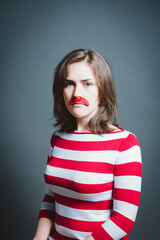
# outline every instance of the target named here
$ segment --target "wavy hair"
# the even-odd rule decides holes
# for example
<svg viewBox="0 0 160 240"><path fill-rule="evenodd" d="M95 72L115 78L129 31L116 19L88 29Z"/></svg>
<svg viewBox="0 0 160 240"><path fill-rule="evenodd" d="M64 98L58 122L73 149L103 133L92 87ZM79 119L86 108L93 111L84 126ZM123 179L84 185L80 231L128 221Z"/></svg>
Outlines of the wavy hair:
<svg viewBox="0 0 160 240"><path fill-rule="evenodd" d="M55 69L54 79L53 86L53 93L54 101L53 112L57 122L53 125L59 127L58 132L68 132L73 131L77 129L76 121L75 117L70 114L65 105L63 96L63 92L68 74L68 66L73 63L80 62L84 61L88 63L93 70L98 83L99 93L99 97L100 101L99 104L99 108L96 114L92 118L89 122L89 131L99 134L112 131L114 130L110 127L112 123L114 126L118 126L117 121L117 106L116 97L113 78L111 70L107 61L101 54L94 50L76 49L65 56L57 66Z"/></svg>

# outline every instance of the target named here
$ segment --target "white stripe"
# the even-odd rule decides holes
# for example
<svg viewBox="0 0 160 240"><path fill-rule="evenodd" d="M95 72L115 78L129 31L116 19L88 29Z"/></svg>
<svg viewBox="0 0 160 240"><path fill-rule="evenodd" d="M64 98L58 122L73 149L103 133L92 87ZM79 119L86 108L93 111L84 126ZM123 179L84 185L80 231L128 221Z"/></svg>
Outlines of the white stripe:
<svg viewBox="0 0 160 240"><path fill-rule="evenodd" d="M53 157L60 158L68 160L84 161L95 162L104 162L108 163L115 164L115 162L117 155L118 151L111 151L107 150L103 151L83 151L69 150L60 148L55 146L52 155Z"/></svg>
<svg viewBox="0 0 160 240"><path fill-rule="evenodd" d="M54 211L54 207L55 207L54 203L44 202L42 202L41 206L41 210L47 210Z"/></svg>
<svg viewBox="0 0 160 240"><path fill-rule="evenodd" d="M111 200L112 198L112 189L111 191L101 192L102 193L87 194L79 193L65 188L52 185L50 185L50 189L54 192L60 195L65 196L71 198L87 201L95 202L107 200Z"/></svg>
<svg viewBox="0 0 160 240"><path fill-rule="evenodd" d="M123 215L133 221L135 221L138 209L138 206L136 206L132 204L122 201L118 200L113 200L113 210Z"/></svg>
<svg viewBox="0 0 160 240"><path fill-rule="evenodd" d="M85 134L81 133L83 134L73 133L56 133L55 135L59 136L64 139L72 141L83 141L83 143L85 138L85 141L92 141L90 142L99 141L105 141L114 140L122 138L126 138L128 136L129 132L127 131L120 131L116 133L102 134L93 134L87 133Z"/></svg>
<svg viewBox="0 0 160 240"><path fill-rule="evenodd" d="M49 189L48 184L46 184L46 189L45 194L50 195L48 196L54 197L54 193Z"/></svg>
<svg viewBox="0 0 160 240"><path fill-rule="evenodd" d="M109 210L84 210L76 209L66 206L60 204L56 202L56 212L60 215L64 217L70 218L76 220L89 221L94 222L105 221L110 218L111 212L113 211Z"/></svg>
<svg viewBox="0 0 160 240"><path fill-rule="evenodd" d="M50 147L48 156L51 157L52 155L53 149L54 148Z"/></svg>
<svg viewBox="0 0 160 240"><path fill-rule="evenodd" d="M57 224L55 224L56 231L61 234L68 237L73 238L80 239L78 240L83 240L92 233L90 232L85 232L73 230L59 225Z"/></svg>
<svg viewBox="0 0 160 240"><path fill-rule="evenodd" d="M110 220L106 222L101 226L106 230L106 231L114 240L118 240L122 238L126 235L126 232L125 232L114 223L114 222Z"/></svg>
<svg viewBox="0 0 160 240"><path fill-rule="evenodd" d="M117 160L115 164L121 164L133 162L141 162L141 154L140 147L136 145L134 146L129 149L122 152L119 152L117 158Z"/></svg>
<svg viewBox="0 0 160 240"><path fill-rule="evenodd" d="M55 240L50 236L49 236L49 240Z"/></svg>
<svg viewBox="0 0 160 240"><path fill-rule="evenodd" d="M54 240L54 238L53 238L50 236L49 235L49 240Z"/></svg>
<svg viewBox="0 0 160 240"><path fill-rule="evenodd" d="M54 167L47 165L45 172L45 174L50 175L48 176L60 177L64 179L67 179L78 183L89 184L99 184L108 183L113 181L113 174L96 173L90 172L79 171L67 169L62 168Z"/></svg>
<svg viewBox="0 0 160 240"><path fill-rule="evenodd" d="M142 181L141 177L135 176L118 176L114 177L114 187L117 188L122 189L126 189L138 191L141 191L141 181Z"/></svg>

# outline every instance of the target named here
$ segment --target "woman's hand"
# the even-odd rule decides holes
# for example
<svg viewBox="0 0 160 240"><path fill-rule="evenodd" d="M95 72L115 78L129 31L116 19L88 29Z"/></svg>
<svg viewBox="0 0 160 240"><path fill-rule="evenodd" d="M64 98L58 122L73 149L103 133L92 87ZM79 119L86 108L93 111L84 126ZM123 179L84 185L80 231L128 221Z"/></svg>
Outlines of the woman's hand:
<svg viewBox="0 0 160 240"><path fill-rule="evenodd" d="M91 234L90 236L89 236L83 240L95 240L92 236Z"/></svg>

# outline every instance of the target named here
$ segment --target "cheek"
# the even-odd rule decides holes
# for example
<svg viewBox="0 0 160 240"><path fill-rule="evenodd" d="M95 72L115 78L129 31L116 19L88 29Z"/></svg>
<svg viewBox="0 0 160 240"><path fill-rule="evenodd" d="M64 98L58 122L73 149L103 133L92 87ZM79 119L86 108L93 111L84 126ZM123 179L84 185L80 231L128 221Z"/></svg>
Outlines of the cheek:
<svg viewBox="0 0 160 240"><path fill-rule="evenodd" d="M72 89L70 88L64 88L63 92L63 96L65 99L69 99L71 95L72 91Z"/></svg>
<svg viewBox="0 0 160 240"><path fill-rule="evenodd" d="M96 103L94 102L99 102L100 96L99 98L99 93L97 89L96 89L88 96L91 102L94 103L92 102Z"/></svg>

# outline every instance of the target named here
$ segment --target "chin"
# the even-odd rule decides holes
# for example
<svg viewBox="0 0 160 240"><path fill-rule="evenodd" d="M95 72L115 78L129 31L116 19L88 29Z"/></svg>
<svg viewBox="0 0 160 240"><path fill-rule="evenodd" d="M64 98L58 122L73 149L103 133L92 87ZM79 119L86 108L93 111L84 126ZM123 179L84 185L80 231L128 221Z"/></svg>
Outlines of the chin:
<svg viewBox="0 0 160 240"><path fill-rule="evenodd" d="M78 109L73 110L75 111L70 111L70 114L77 118L81 118L86 116L86 114L84 114L84 110Z"/></svg>
<svg viewBox="0 0 160 240"><path fill-rule="evenodd" d="M72 114L76 119L80 119L86 117L78 114L77 114Z"/></svg>

